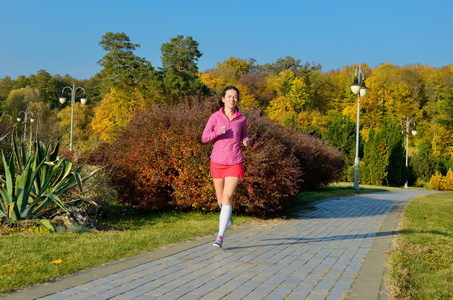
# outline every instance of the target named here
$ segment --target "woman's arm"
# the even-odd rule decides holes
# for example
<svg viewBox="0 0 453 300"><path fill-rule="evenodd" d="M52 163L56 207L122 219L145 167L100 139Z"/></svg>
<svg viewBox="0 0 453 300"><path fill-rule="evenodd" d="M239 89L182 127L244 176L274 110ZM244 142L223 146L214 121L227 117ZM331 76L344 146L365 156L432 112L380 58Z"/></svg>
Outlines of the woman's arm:
<svg viewBox="0 0 453 300"><path fill-rule="evenodd" d="M248 136L247 127L247 122L246 120L242 123L241 130L241 139L243 143L244 146L246 147L250 146L251 142Z"/></svg>
<svg viewBox="0 0 453 300"><path fill-rule="evenodd" d="M216 129L216 121L212 114L208 121L202 135L202 141L203 143L207 143L212 141L220 135L224 133L225 125L221 128Z"/></svg>

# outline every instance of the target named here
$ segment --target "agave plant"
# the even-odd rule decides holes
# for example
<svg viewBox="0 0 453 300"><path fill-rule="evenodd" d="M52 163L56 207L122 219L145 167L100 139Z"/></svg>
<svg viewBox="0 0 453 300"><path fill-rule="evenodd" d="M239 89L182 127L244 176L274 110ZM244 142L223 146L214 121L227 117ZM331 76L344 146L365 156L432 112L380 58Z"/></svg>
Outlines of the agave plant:
<svg viewBox="0 0 453 300"><path fill-rule="evenodd" d="M38 223L52 231L54 230L49 221L42 217L53 210L62 209L68 212L67 208L70 202L64 202L58 197L70 189L77 186L82 190L82 182L90 177L95 171L82 178L80 173L82 168L81 166L72 171L72 164L69 160L59 157L60 144L58 143L52 151L50 145L45 146L42 142L35 142L27 154L25 143L20 146L13 139L13 152L8 162L2 151L2 161L4 166L5 172L4 178L0 178L0 219L9 224L31 220ZM82 200L80 199L70 201L72 202ZM83 200L93 202L88 199L81 199Z"/></svg>

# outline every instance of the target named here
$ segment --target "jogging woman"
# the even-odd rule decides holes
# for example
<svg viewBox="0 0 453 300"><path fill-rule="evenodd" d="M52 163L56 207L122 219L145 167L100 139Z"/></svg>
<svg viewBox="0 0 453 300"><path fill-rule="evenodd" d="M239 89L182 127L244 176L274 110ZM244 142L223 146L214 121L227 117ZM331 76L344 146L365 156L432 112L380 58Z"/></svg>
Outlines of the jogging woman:
<svg viewBox="0 0 453 300"><path fill-rule="evenodd" d="M231 216L232 214L232 197L240 179L244 177L243 163L244 159L240 144L242 142L245 147L250 146L250 141L247 135L247 121L245 116L239 113L237 106L239 99L239 90L233 86L227 86L223 91L219 100L220 110L211 115L203 132L202 139L203 143L214 142L210 165L210 170L213 180L218 203L221 208L219 223L219 230L218 235L213 245L217 247L222 248L224 236L228 223L232 224Z"/></svg>

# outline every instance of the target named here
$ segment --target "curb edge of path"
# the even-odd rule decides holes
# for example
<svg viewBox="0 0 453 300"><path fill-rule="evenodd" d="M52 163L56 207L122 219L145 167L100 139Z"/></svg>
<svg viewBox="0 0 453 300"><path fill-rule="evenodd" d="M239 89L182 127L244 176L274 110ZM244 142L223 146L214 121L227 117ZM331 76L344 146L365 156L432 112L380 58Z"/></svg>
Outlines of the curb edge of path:
<svg viewBox="0 0 453 300"><path fill-rule="evenodd" d="M404 211L409 202L414 199L408 199L395 204L381 225L367 254L356 278L347 297L350 300L366 300L371 299L376 300L383 300L388 299L388 292L385 286L385 276L388 272L388 269L386 265L386 252L394 247L391 240L398 236L398 228L403 216Z"/></svg>

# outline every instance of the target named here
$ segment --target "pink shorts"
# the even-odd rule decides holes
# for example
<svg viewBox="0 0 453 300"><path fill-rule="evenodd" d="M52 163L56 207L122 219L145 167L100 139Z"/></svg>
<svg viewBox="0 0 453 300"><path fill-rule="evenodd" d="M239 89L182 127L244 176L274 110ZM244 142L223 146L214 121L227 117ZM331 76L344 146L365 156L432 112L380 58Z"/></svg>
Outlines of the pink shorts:
<svg viewBox="0 0 453 300"><path fill-rule="evenodd" d="M210 169L211 174L212 178L217 178L234 177L243 178L244 176L243 163L241 163L233 165L224 165L216 163L211 160Z"/></svg>

